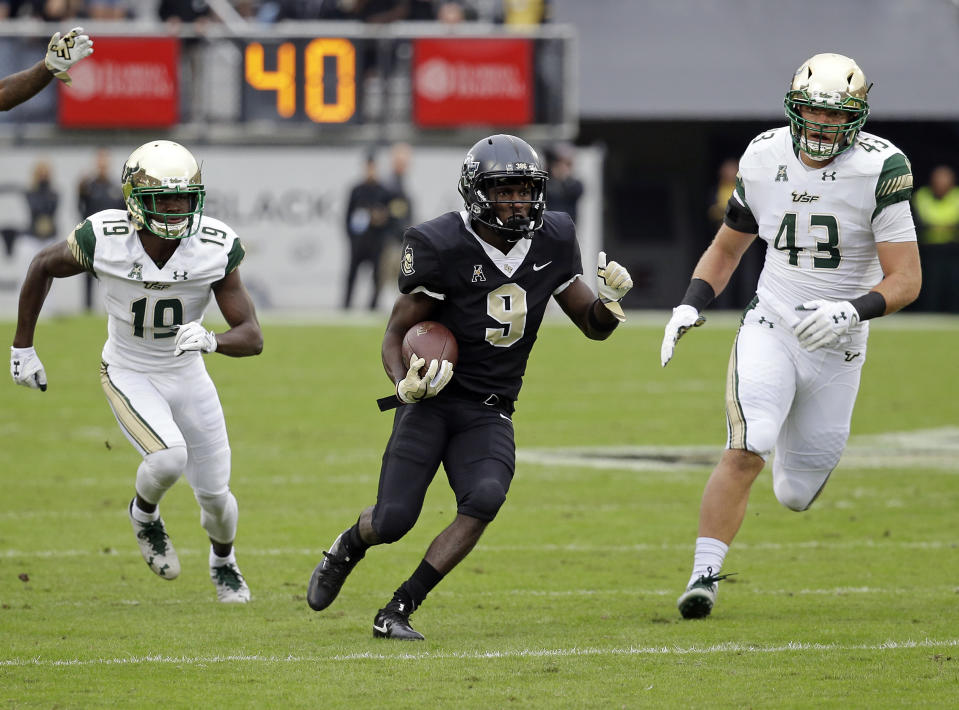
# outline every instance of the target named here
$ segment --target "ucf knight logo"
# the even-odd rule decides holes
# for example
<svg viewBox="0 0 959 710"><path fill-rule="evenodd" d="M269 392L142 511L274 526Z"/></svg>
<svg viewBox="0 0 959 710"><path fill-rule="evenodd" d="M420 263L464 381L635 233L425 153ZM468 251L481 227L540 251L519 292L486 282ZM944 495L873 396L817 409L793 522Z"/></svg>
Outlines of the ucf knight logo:
<svg viewBox="0 0 959 710"><path fill-rule="evenodd" d="M416 272L413 265L414 259L412 245L406 245L404 249L401 265L401 270L403 275L410 276Z"/></svg>

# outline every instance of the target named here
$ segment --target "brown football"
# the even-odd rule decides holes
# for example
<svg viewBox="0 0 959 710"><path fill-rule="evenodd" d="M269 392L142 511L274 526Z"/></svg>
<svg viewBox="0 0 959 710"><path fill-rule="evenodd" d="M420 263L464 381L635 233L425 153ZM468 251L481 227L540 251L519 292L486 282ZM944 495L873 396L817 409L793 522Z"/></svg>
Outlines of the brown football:
<svg viewBox="0 0 959 710"><path fill-rule="evenodd" d="M408 365L413 353L427 362L420 371L420 376L424 375L430 363L434 358L438 361L447 360L455 366L458 358L458 345L451 331L445 326L438 322L432 321L423 321L412 326L405 335L402 344L402 353L404 364Z"/></svg>

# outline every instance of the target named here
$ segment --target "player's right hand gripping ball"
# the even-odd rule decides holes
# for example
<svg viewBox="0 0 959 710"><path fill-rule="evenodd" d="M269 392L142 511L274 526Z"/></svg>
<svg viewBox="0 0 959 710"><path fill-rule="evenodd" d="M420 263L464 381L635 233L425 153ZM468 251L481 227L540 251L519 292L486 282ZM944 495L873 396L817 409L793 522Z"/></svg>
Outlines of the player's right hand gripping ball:
<svg viewBox="0 0 959 710"><path fill-rule="evenodd" d="M23 348L11 347L11 376L16 384L44 391L47 389L47 380L43 366L33 347Z"/></svg>
<svg viewBox="0 0 959 710"><path fill-rule="evenodd" d="M447 360L440 361L433 359L426 370L425 374L419 374L426 363L425 359L418 357L415 353L410 356L410 365L406 376L397 383L397 398L408 405L436 395L446 386L452 377L453 371L453 364Z"/></svg>
<svg viewBox="0 0 959 710"><path fill-rule="evenodd" d="M62 37L58 31L51 37L45 57L45 66L57 78L69 86L72 80L67 72L77 62L93 53L93 42L89 36L83 33L83 27L75 27Z"/></svg>
<svg viewBox="0 0 959 710"><path fill-rule="evenodd" d="M620 321L625 321L625 315L621 306L620 301L633 286L633 282L626 268L614 261L607 263L606 253L601 251L598 256L597 284L600 300L611 313Z"/></svg>

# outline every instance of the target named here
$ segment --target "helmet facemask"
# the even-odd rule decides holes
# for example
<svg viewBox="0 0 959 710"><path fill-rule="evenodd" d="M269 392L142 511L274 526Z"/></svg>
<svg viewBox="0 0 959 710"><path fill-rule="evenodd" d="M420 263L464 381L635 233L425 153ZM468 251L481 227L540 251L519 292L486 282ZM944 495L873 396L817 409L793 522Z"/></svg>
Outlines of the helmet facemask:
<svg viewBox="0 0 959 710"><path fill-rule="evenodd" d="M545 208L545 184L547 177L541 176L494 175L477 180L473 185L470 212L473 218L513 241L523 238L531 238L533 232L541 227ZM529 192L529 199L524 200L516 199L494 200L493 195L495 187L518 184L522 182ZM501 216L501 209L504 204L512 206L511 214L504 220ZM517 208L523 205L529 207L525 214Z"/></svg>
<svg viewBox="0 0 959 710"><path fill-rule="evenodd" d="M869 114L867 95L869 89L862 71L851 58L835 54L821 54L813 57L803 64L795 74L791 87L784 100L785 109L794 146L813 161L823 162L833 158L852 147ZM802 113L803 107L829 111L841 111L845 117L839 123L816 121L804 117Z"/></svg>
<svg viewBox="0 0 959 710"><path fill-rule="evenodd" d="M205 200L205 191L202 185L186 185L183 189L153 188L134 188L127 202L129 208L131 200L136 204L144 228L160 237L170 239L182 239L193 235L198 231ZM179 198L187 203L186 211L161 211L158 207L158 201L164 198ZM138 221L136 214L133 221Z"/></svg>
<svg viewBox="0 0 959 710"><path fill-rule="evenodd" d="M205 191L199 166L194 158L186 148L170 141L153 141L135 150L125 163L122 176L122 187L125 200L131 219L138 230L145 229L159 237L167 239L183 239L191 236L199 230L205 199Z"/></svg>

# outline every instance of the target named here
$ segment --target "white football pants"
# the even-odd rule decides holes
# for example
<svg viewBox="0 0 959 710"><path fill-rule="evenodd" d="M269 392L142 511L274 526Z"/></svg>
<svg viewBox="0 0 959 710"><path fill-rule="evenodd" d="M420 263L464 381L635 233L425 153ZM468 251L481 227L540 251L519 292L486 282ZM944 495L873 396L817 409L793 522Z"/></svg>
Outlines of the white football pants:
<svg viewBox="0 0 959 710"><path fill-rule="evenodd" d="M856 334L851 342L832 349L823 348L811 353L802 348L792 330L780 317L760 304L746 312L731 353L727 377L726 404L728 437L727 448L750 450L766 459L774 448L773 479L776 498L788 508L799 511L807 509L818 495L838 462L848 440L851 418L859 386L861 370L866 356L867 332Z"/></svg>

